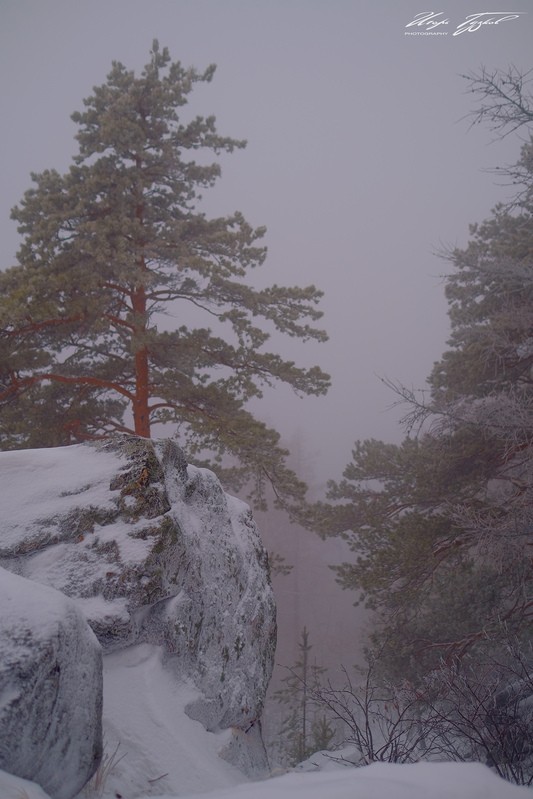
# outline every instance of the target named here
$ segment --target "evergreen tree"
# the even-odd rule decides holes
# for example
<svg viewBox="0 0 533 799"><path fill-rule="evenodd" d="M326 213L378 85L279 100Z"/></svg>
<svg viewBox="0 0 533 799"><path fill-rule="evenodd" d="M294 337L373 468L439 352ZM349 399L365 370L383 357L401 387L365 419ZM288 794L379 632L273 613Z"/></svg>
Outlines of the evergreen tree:
<svg viewBox="0 0 533 799"><path fill-rule="evenodd" d="M286 451L280 447L278 434L253 417L246 406L250 399L261 396L262 388L280 381L306 396L326 393L330 379L317 366L305 370L265 349L270 329L305 340L325 341L325 333L313 325L322 315L316 306L322 294L314 286L255 289L247 282L250 270L262 266L267 250L260 243L265 229L253 229L238 211L229 217L208 219L201 209L201 194L220 176L220 167L205 156L241 149L246 143L217 134L214 117L183 119L181 111L196 83L212 80L214 66L201 73L185 68L154 41L150 60L139 77L115 61L106 81L84 102L85 110L73 114L79 151L66 175L51 169L32 176L34 184L12 213L23 237L17 265L0 274L0 427L3 449L64 444L121 431L149 437L154 424L174 423L190 455L233 456L241 466L233 473L243 479L255 474L254 497L260 500L265 482L273 483L279 502L302 495L303 486L285 464Z"/></svg>
<svg viewBox="0 0 533 799"><path fill-rule="evenodd" d="M525 641L531 632L533 579L531 556L533 515L533 205L530 201L533 182L533 142L525 144L516 171L529 176L518 208L497 207L488 221L472 228L469 246L447 253L453 269L445 284L452 330L449 349L435 366L429 380L429 400L398 387L410 408L405 420L413 434L397 446L378 441L357 442L342 481L330 484L329 502L315 505L309 523L324 535L342 533L355 555L355 561L336 567L341 586L354 589L376 614L375 648L388 675L418 678L445 657L456 657L475 652L497 652L511 636Z"/></svg>
<svg viewBox="0 0 533 799"><path fill-rule="evenodd" d="M356 591L360 602L373 611L374 627L373 646L380 654L376 669L381 665L389 679L409 677L414 680L437 663L448 648L477 634L482 624L498 616L507 582L497 565L478 557L475 537L467 539L453 510L463 501L467 504L482 484L488 446L481 434L468 436L463 430L456 436L424 436L406 439L398 446L374 440L356 443L352 462L346 467L343 481L330 484L329 497L334 503L319 503L312 508L314 527L324 535L342 534L354 554L354 560L335 567L338 582L343 588Z"/></svg>
<svg viewBox="0 0 533 799"><path fill-rule="evenodd" d="M447 277L446 288L452 332L449 342L451 348L435 366L430 379L434 403L449 403L462 397L479 397L493 395L497 392L527 391L533 382L531 370L533 363L533 278L531 265L533 258L533 203L527 203L517 212L512 213L501 204L495 209L490 219L481 224L470 226L471 240L465 250L455 249L447 255L455 270ZM523 147L521 163L533 168L533 142ZM533 171L528 179L533 186Z"/></svg>
<svg viewBox="0 0 533 799"><path fill-rule="evenodd" d="M301 634L301 639L298 643L299 658L289 669L289 674L283 679L284 687L274 692L274 699L288 709L288 713L283 719L277 744L282 760L290 765L295 765L307 758L316 751L328 749L335 733L333 728L323 712L320 712L317 696L320 680L326 669L312 662L310 655L313 646L309 643L309 631L304 627Z"/></svg>

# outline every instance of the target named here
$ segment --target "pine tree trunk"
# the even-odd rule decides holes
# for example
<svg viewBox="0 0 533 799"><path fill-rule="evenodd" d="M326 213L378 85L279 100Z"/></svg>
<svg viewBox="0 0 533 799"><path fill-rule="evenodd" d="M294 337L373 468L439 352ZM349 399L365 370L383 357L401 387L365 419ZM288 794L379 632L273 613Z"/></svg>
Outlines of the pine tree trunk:
<svg viewBox="0 0 533 799"><path fill-rule="evenodd" d="M134 427L136 434L146 438L150 438L149 393L149 354L148 349L142 341L146 332L147 324L147 304L145 287L141 285L133 292L132 303L135 321L135 333L140 338L135 351L135 397L133 405ZM142 188L135 213L140 228L144 226L144 203L142 199ZM141 273L146 271L146 264L141 243L141 252L138 263ZM142 167L142 160L140 156L136 156L136 166L140 173Z"/></svg>
<svg viewBox="0 0 533 799"><path fill-rule="evenodd" d="M135 354L135 397L133 406L134 424L135 433L141 437L150 438L149 400L149 379L148 352L146 348L143 348Z"/></svg>
<svg viewBox="0 0 533 799"><path fill-rule="evenodd" d="M149 355L148 348L142 344L135 352L135 396L133 404L134 430L136 434L146 438L150 438L149 393ZM142 285L133 294L133 306L136 322L136 334L141 340L146 331L146 295L145 290Z"/></svg>

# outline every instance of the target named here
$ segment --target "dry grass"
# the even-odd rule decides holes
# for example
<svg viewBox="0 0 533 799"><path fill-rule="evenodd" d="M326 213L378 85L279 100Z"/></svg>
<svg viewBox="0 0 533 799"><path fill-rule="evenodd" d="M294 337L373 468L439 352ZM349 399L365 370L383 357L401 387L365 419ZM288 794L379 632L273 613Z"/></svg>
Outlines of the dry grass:
<svg viewBox="0 0 533 799"><path fill-rule="evenodd" d="M111 773L126 755L127 753L119 755L120 741L112 752L107 751L104 744L104 753L100 765L84 789L84 796L88 799L97 799L102 796L104 791L107 780Z"/></svg>

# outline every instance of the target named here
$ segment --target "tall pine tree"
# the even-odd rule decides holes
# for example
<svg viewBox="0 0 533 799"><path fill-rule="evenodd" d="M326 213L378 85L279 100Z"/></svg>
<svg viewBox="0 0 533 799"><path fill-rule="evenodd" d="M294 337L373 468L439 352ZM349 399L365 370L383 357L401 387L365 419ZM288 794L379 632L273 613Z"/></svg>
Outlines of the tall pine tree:
<svg viewBox="0 0 533 799"><path fill-rule="evenodd" d="M533 520L533 140L524 145L515 172L523 177L520 205L514 208L498 206L487 221L472 227L470 244L447 253L453 269L445 281L451 325L449 349L435 366L422 399L411 391L397 388L410 407L405 420L417 431L397 446L379 441L357 442L342 481L330 484L330 503L315 505L310 523L324 535L342 533L354 553L354 560L336 568L340 585L355 590L376 614L376 649L389 676L417 678L445 658L504 650L509 640L528 640L533 622L533 575L531 555Z"/></svg>
<svg viewBox="0 0 533 799"><path fill-rule="evenodd" d="M184 120L181 113L195 84L212 80L214 66L202 73L185 68L154 41L150 60L139 77L115 61L106 81L84 103L84 111L73 114L80 151L66 175L53 170L31 175L34 185L12 213L23 237L17 265L0 274L0 430L3 448L67 444L120 431L149 437L155 424L173 423L190 455L210 453L217 460L228 454L240 464L233 472L245 479L255 476L253 494L260 499L265 482L271 482L281 502L302 495L303 486L285 465L286 451L279 446L279 435L254 417L247 408L248 400L261 396L262 388L282 381L304 396L325 394L330 380L318 367L303 369L265 348L273 330L303 340L325 341L327 335L313 325L322 315L316 306L322 294L314 286L255 289L248 283L250 270L262 266L267 251L260 241L265 229L253 229L239 212L227 217L208 219L201 209L201 193L215 184L221 166L205 157L243 147L246 143L218 135L213 117Z"/></svg>

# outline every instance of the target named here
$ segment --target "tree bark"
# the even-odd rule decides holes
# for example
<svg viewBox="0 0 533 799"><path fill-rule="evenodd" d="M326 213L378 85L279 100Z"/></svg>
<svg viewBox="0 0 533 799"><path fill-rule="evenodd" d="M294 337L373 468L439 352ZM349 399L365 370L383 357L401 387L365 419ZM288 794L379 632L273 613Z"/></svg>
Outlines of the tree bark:
<svg viewBox="0 0 533 799"><path fill-rule="evenodd" d="M134 427L136 435L146 438L150 438L149 389L149 353L146 345L142 345L135 351L135 390L133 404ZM136 333L142 336L146 330L146 296L144 287L138 287L133 296L133 307L136 319L140 320L140 325L136 327Z"/></svg>
<svg viewBox="0 0 533 799"><path fill-rule="evenodd" d="M146 438L150 438L149 389L149 351L143 339L146 333L147 325L147 302L145 286L142 284L135 288L132 297L132 305L134 313L135 335L139 335L141 340L136 344L135 355L135 397L133 403L134 429L136 434ZM141 187L135 213L141 232L144 225L144 205ZM140 247L140 252L138 264L141 274L146 273L147 269L144 253L144 243L141 236ZM136 165L138 172L142 173L142 158L136 154Z"/></svg>

